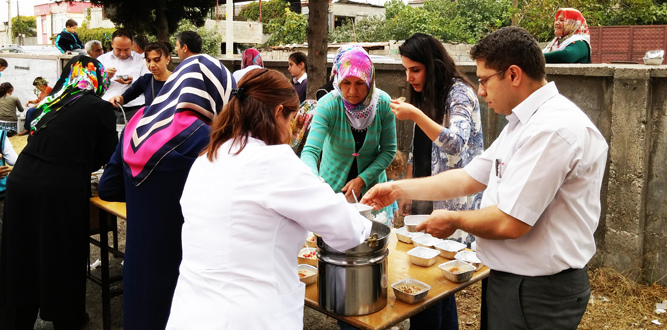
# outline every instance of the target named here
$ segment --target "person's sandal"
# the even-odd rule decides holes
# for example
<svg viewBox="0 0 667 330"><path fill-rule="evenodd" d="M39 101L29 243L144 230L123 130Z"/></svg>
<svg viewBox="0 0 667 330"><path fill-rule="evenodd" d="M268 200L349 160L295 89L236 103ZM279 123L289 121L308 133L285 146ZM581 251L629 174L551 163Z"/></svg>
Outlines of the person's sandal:
<svg viewBox="0 0 667 330"><path fill-rule="evenodd" d="M29 132L28 130L24 129L24 130L18 133L17 135L19 136L23 136L28 134Z"/></svg>

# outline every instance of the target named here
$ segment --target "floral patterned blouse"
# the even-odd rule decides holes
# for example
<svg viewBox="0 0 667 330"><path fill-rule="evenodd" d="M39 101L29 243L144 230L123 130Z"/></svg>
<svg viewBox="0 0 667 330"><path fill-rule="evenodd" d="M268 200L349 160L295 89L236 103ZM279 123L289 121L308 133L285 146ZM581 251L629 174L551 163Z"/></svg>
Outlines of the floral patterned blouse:
<svg viewBox="0 0 667 330"><path fill-rule="evenodd" d="M443 127L436 141L431 144L431 176L447 170L464 167L476 156L482 153L484 149L483 143L482 126L479 102L475 90L460 79L456 79L449 92L447 100L447 106L450 114L449 118L450 124L448 128L443 117ZM482 198L482 192L449 200L433 202L433 209L463 210L478 209ZM473 235L459 233L460 241L469 245L474 239ZM412 145L408 158L408 164L412 164L413 160Z"/></svg>

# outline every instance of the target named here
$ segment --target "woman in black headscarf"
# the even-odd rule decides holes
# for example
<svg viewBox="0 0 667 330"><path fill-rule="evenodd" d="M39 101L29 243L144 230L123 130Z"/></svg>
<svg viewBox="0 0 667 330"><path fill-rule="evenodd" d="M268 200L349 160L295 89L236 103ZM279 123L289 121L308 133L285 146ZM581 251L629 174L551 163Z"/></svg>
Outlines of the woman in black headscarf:
<svg viewBox="0 0 667 330"><path fill-rule="evenodd" d="M101 167L108 159L117 143L113 106L99 97L107 90L109 82L103 66L95 59L81 55L73 58L67 63L54 89L37 107L28 143L21 153L7 182L0 263L0 329L9 330L33 329L38 310L42 319L52 321L55 329L77 330L85 326L88 319L85 308L86 270L88 251L90 174Z"/></svg>

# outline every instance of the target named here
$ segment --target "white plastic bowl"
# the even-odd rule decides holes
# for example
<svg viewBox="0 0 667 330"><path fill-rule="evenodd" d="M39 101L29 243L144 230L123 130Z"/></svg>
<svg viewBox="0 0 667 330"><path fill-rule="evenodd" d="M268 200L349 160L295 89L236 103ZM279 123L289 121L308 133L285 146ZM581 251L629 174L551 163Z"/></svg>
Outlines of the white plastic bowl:
<svg viewBox="0 0 667 330"><path fill-rule="evenodd" d="M423 235L416 236L412 238L413 243L415 246L419 246L423 247L432 248L438 243L441 241L441 240L428 234L421 234Z"/></svg>
<svg viewBox="0 0 667 330"><path fill-rule="evenodd" d="M298 267L298 271L301 272L308 272L306 273L310 275L303 276L299 275L300 279L300 281L307 285L307 286L312 284L316 282L317 280L318 273L318 269L315 267L311 265L307 264L299 264Z"/></svg>
<svg viewBox="0 0 667 330"><path fill-rule="evenodd" d="M439 251L434 249L423 247L416 247L406 252L409 256L412 263L420 266L427 267L435 264L438 254L439 256Z"/></svg>
<svg viewBox="0 0 667 330"><path fill-rule="evenodd" d="M416 228L418 224L422 222L427 219L430 215L409 215L404 217L404 222L405 226L409 232L417 232Z"/></svg>
<svg viewBox="0 0 667 330"><path fill-rule="evenodd" d="M643 60L644 64L649 65L661 65L663 62L663 57L656 57L650 58L644 57Z"/></svg>
<svg viewBox="0 0 667 330"><path fill-rule="evenodd" d="M450 259L454 259L456 253L464 249L466 245L457 241L451 240L441 240L440 242L436 243L434 247L440 251L440 255L445 258Z"/></svg>
<svg viewBox="0 0 667 330"><path fill-rule="evenodd" d="M409 232L405 226L404 227L398 228L396 231L396 235L399 241L409 244L413 243L412 239L418 236L425 235L424 233L416 232Z"/></svg>
<svg viewBox="0 0 667 330"><path fill-rule="evenodd" d="M313 248L302 248L297 256L298 264L306 264L311 265L317 267L318 260L316 256L314 258L310 258L302 257L306 254L317 251L317 249Z"/></svg>
<svg viewBox="0 0 667 330"><path fill-rule="evenodd" d="M476 269L476 267L466 262L459 260L453 260L439 265L439 267L442 271L444 276L450 281L457 283L465 282L471 279Z"/></svg>

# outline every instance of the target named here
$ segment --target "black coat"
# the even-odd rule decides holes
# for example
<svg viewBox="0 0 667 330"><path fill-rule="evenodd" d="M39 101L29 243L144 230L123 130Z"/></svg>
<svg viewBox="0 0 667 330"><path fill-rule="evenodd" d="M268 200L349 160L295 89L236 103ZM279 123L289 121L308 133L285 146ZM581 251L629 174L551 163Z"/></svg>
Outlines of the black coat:
<svg viewBox="0 0 667 330"><path fill-rule="evenodd" d="M88 252L90 174L107 162L118 142L113 105L88 92L75 102L63 109L44 127L31 136L27 145L21 152L13 170L8 177L0 256L0 305L12 307L39 306L41 318L47 320L62 320L85 312L86 271Z"/></svg>

